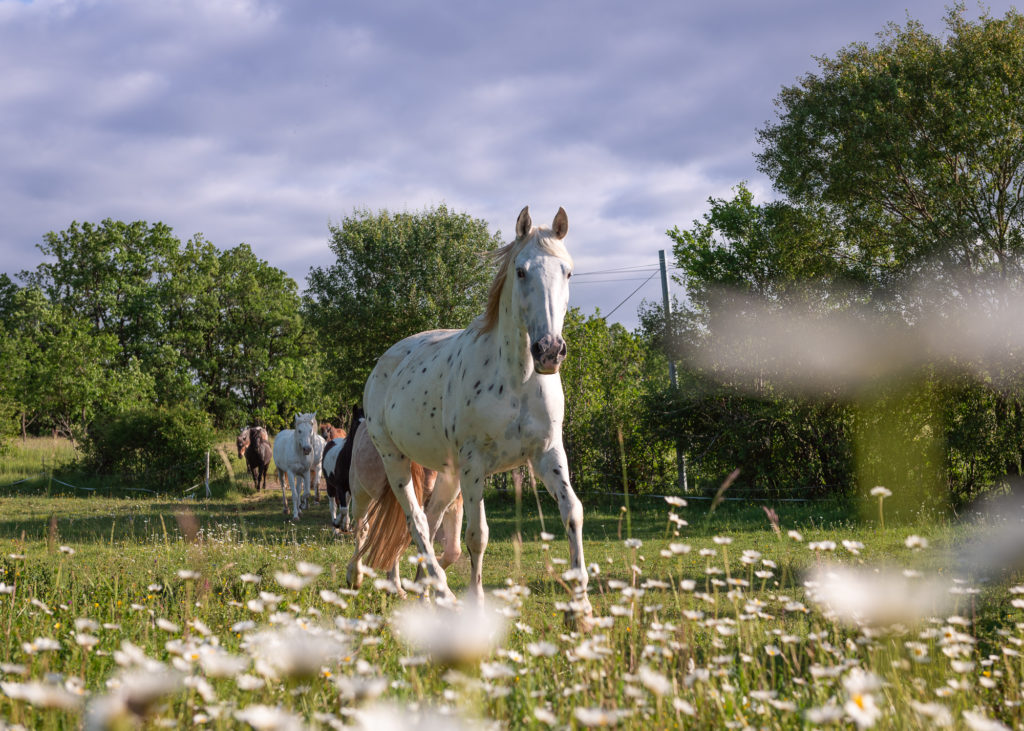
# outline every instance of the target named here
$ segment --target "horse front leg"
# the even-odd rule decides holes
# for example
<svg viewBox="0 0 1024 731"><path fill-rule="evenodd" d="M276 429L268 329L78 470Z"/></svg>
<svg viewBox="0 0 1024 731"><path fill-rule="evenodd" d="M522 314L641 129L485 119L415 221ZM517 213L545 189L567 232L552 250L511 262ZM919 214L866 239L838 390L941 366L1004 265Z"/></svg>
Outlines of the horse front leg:
<svg viewBox="0 0 1024 731"><path fill-rule="evenodd" d="M557 500L562 521L567 534L570 552L570 567L577 575L577 595L575 599L580 604L583 628L588 628L592 619L592 608L587 594L588 576L583 553L582 534L583 512L582 504L571 487L569 476L567 459L562 445L557 445L542 454L534 466L546 489Z"/></svg>
<svg viewBox="0 0 1024 731"><path fill-rule="evenodd" d="M467 522L465 540L470 560L471 572L469 588L469 594L482 606L484 595L482 577L482 563L489 536L489 530L485 515L483 493L485 472L482 465L472 458L472 449L465 444L460 451L461 465L460 480Z"/></svg>
<svg viewBox="0 0 1024 731"><path fill-rule="evenodd" d="M306 488L308 495L308 476L304 474L303 470L295 473L290 473L292 498L292 521L298 521L300 516L300 510L305 508L304 504L300 506L302 489Z"/></svg>

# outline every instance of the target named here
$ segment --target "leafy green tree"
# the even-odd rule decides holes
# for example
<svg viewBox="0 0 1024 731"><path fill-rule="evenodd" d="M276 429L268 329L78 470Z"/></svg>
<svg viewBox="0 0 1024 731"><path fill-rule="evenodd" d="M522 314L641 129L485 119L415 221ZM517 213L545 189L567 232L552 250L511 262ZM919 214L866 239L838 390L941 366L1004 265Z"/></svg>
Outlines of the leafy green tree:
<svg viewBox="0 0 1024 731"><path fill-rule="evenodd" d="M38 247L46 259L33 270L22 272L19 277L29 286L39 289L51 303L62 306L70 313L90 323L95 332L109 334L116 338L119 348L119 358L123 365L133 358L143 361L149 356L149 350L167 324L163 319L164 309L160 306L158 282L167 278L180 246L169 227L161 223L150 225L142 221L127 223L107 219L100 224L73 222L65 231L48 233Z"/></svg>
<svg viewBox="0 0 1024 731"><path fill-rule="evenodd" d="M855 44L819 61L819 69L782 90L777 99L778 119L759 132L764 148L758 162L790 204L820 209L837 229L867 276L870 304L878 312L912 322L925 309L946 308L965 298L999 309L1002 293L1024 290L1024 112L1017 101L1024 90L1024 16L1012 9L1001 19L986 13L971 21L960 4L949 11L943 36L930 35L915 21L889 26L876 44ZM1019 475L1024 456L1024 442L1020 428L1024 411L1024 377L1014 365L974 364L988 368L983 378L944 385L930 372L929 404L946 420L943 428L906 410L905 438L915 433L915 422L929 422L930 434L944 434L950 493L961 500L1001 474ZM882 400L910 404L913 395ZM907 286L920 277L930 286Z"/></svg>
<svg viewBox="0 0 1024 731"><path fill-rule="evenodd" d="M15 293L12 314L6 324L7 334L20 356L12 365L10 386L15 396L15 406L22 413L25 422L39 421L58 430L74 440L80 439L98 415L115 413L153 400L153 380L143 372L138 361L132 358L126 365L119 362L120 351L114 334L94 332L91 323L60 305L51 303L37 288L24 288Z"/></svg>
<svg viewBox="0 0 1024 731"><path fill-rule="evenodd" d="M704 353L705 344L713 342L722 318L742 317L747 306L778 308L796 305L818 309L847 306L857 295L848 286L865 278L865 271L820 208L796 207L783 201L757 205L747 187L739 185L732 199L710 199L708 212L689 229L670 229L679 282L687 288L687 300L676 305L665 343L680 361L678 390L666 387L648 396L647 411L651 430L665 438L675 438L688 456L692 483L716 487L733 469L741 469L737 486L780 495L795 489L806 495L848 489L852 486L852 428L854 411L827 395L818 401L798 400L777 391L769 370L753 384L735 382ZM661 308L650 308L640 314L644 329L655 342L667 331Z"/></svg>
<svg viewBox="0 0 1024 731"><path fill-rule="evenodd" d="M463 328L483 311L491 275L480 255L501 245L499 237L489 233L485 222L440 206L417 213L358 210L330 229L329 245L336 258L335 264L310 270L304 304L306 319L316 330L319 342L328 354L341 405L361 401L363 385L378 357L395 342L419 331L438 328Z"/></svg>
<svg viewBox="0 0 1024 731"><path fill-rule="evenodd" d="M305 384L321 384L316 373L310 373L316 360L312 334L305 327L300 314L300 300L294 280L256 256L245 243L222 252L198 236L184 246L164 287L164 297L168 321L182 324L167 331L165 340L184 361L190 381L201 390L197 401L212 413L217 424L224 426L257 420L278 429L294 410L312 410L318 406L316 390Z"/></svg>
<svg viewBox="0 0 1024 731"><path fill-rule="evenodd" d="M561 370L566 399L566 413L563 435L575 485L581 489L622 490L622 460L618 440L619 431L623 436L628 480L631 492L646 492L671 486L676 480L672 443L651 434L643 415L644 396L668 383L667 362L660 352L650 347L643 337L629 332L619 323L609 324L599 313L585 317L574 307L567 313L563 334L568 344L568 353Z"/></svg>
<svg viewBox="0 0 1024 731"><path fill-rule="evenodd" d="M910 277L929 269L947 285L948 297L976 291L989 276L1004 281L1020 276L1024 249L1024 110L1018 102L1024 93L1024 16L1012 9L1001 19L984 13L975 23L966 18L962 4L948 12L945 36L932 36L917 22L889 26L876 45L853 44L831 57L819 58L819 72L807 74L777 96L778 120L760 130L760 167L791 202L826 206L843 228L846 239L857 246L874 269L876 284L891 295Z"/></svg>

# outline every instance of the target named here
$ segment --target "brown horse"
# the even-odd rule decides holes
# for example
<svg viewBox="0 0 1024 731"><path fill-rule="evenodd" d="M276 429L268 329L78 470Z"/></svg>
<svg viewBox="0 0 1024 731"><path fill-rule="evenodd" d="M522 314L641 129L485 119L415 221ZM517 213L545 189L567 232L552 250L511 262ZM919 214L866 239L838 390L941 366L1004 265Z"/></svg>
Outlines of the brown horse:
<svg viewBox="0 0 1024 731"><path fill-rule="evenodd" d="M332 424L328 422L320 423L320 435L328 442L338 439L338 440L346 438L346 431L344 428L336 427Z"/></svg>
<svg viewBox="0 0 1024 731"><path fill-rule="evenodd" d="M247 468L254 481L254 488L257 493L264 488L272 456L272 449L268 433L264 427L258 426L254 427L245 427L236 439L236 446L238 450L238 457L246 460Z"/></svg>
<svg viewBox="0 0 1024 731"><path fill-rule="evenodd" d="M355 534L355 552L347 567L347 580L350 586L359 588L364 574L362 558L373 568L387 571L399 594L405 596L399 575L401 557L410 543L411 535L402 509L396 500L386 499L391 495L383 462L366 429L353 427L345 444L352 443L351 465L349 472L351 495L351 519ZM444 547L439 563L443 569L455 562L461 554L460 538L464 509L461 493L453 500L442 505L435 497L433 489L438 473L412 463L412 481L418 502L432 519L430 525L438 526L432 538L441 542ZM422 578L424 571L421 564L415 579Z"/></svg>

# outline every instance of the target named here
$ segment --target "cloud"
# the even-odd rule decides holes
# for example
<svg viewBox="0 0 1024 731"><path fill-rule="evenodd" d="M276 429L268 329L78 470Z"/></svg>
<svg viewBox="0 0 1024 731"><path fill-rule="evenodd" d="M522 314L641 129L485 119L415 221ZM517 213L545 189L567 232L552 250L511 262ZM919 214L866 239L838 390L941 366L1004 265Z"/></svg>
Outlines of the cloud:
<svg viewBox="0 0 1024 731"><path fill-rule="evenodd" d="M6 73L0 89L0 262L8 273L36 266L35 242L77 220L162 220L184 238L200 231L221 248L244 241L303 285L309 266L328 263L327 226L358 207L416 209L442 202L488 220L495 230L510 232L519 209L527 203L540 221L566 206L578 271L606 269L657 261L657 250L670 247L664 230L700 217L709 196L722 196L743 179L759 193L769 188L754 166L755 130L773 115L771 101L783 84L814 68L811 53L831 53L851 41L867 40L889 20L900 20L882 0L847 8L796 0L769 6L752 1L700 6L663 0L626 7L612 1L508 4L398 2L329 6L309 0L178 0L162 3L98 0L84 2L0 0L0 62ZM574 288L573 304L609 311L639 283L631 281ZM631 325L644 290L615 314ZM936 27L941 13L919 0L917 16ZM655 280L649 297L661 297Z"/></svg>

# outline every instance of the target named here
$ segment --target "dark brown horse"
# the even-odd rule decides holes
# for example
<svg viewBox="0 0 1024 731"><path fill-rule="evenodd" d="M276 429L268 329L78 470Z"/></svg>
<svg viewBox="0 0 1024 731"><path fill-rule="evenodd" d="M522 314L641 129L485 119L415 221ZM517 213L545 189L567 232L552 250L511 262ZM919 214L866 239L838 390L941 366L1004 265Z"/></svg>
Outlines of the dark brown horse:
<svg viewBox="0 0 1024 731"><path fill-rule="evenodd" d="M334 527L346 532L350 529L348 505L350 496L349 473L352 457L352 451L355 434L363 417L363 412L359 406L354 406L352 420L347 433L342 429L335 429L335 435L325 448L322 466Z"/></svg>
<svg viewBox="0 0 1024 731"><path fill-rule="evenodd" d="M266 477L272 457L272 447L265 427L257 426L255 427L245 427L236 439L236 445L238 449L238 457L246 460L247 468L254 481L254 489L258 492L265 487Z"/></svg>

